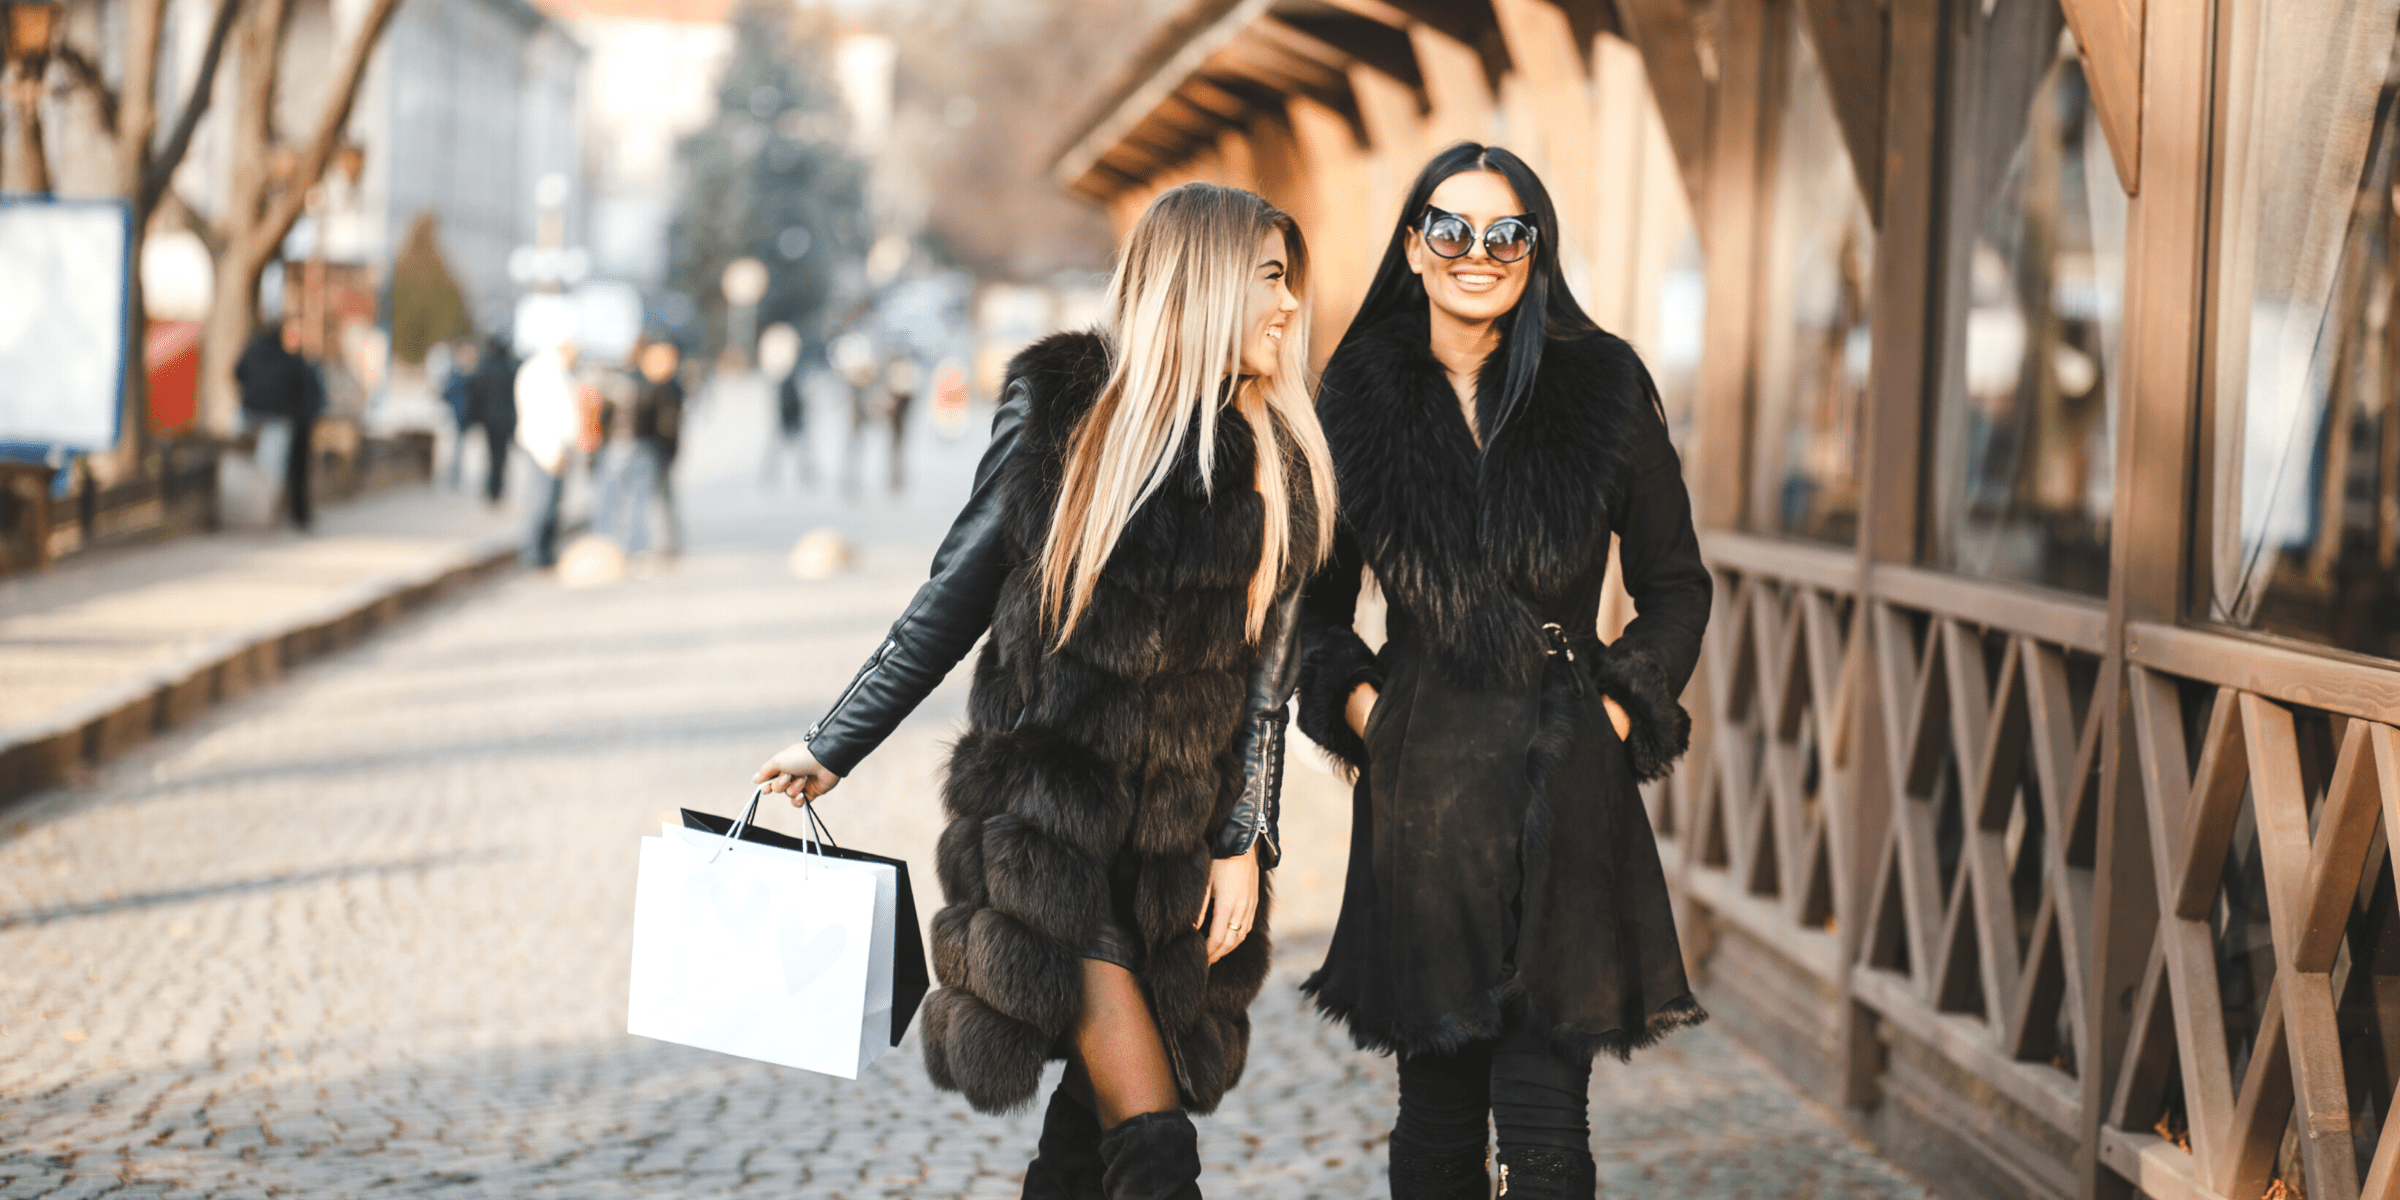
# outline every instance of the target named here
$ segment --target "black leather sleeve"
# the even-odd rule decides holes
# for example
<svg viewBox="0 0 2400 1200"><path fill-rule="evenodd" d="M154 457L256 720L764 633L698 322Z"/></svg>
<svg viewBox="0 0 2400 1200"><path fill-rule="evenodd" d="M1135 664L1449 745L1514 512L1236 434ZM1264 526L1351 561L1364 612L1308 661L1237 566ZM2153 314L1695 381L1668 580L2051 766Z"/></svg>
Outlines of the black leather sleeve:
<svg viewBox="0 0 2400 1200"><path fill-rule="evenodd" d="M1030 400L1028 388L1021 379L1011 385L995 417L991 441L978 466L970 498L943 541L933 561L931 575L832 708L803 737L820 763L837 776L846 776L894 730L972 648L990 625L1002 586L1012 566L1003 542L1002 468L1015 448Z"/></svg>
<svg viewBox="0 0 2400 1200"><path fill-rule="evenodd" d="M1280 860L1279 812L1290 699L1297 685L1300 665L1300 590L1295 589L1281 600L1269 627L1277 632L1252 669L1246 696L1243 728L1241 793L1233 809L1214 839L1214 856L1221 858L1237 856L1259 846L1261 868L1274 868Z"/></svg>

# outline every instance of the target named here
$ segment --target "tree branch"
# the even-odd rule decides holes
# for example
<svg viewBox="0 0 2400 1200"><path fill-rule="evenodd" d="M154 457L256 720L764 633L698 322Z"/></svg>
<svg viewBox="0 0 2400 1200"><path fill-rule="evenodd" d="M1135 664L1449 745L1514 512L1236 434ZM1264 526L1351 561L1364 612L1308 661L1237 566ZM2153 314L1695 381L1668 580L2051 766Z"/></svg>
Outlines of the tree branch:
<svg viewBox="0 0 2400 1200"><path fill-rule="evenodd" d="M113 138L118 128L119 99L115 90L109 87L98 65L79 49L70 45L62 45L52 53L80 87L94 95L99 110L98 115L103 131Z"/></svg>
<svg viewBox="0 0 2400 1200"><path fill-rule="evenodd" d="M330 82L326 104L311 139L300 156L288 186L280 191L253 228L245 246L246 258L263 263L265 255L280 244L302 212L308 192L324 175L354 107L356 94L376 44L398 6L400 0L372 0L339 71Z"/></svg>
<svg viewBox="0 0 2400 1200"><path fill-rule="evenodd" d="M118 178L120 191L129 198L139 195L143 184L157 118L154 94L166 0L133 0L128 4L125 73L117 135ZM135 236L138 244L141 229L137 224Z"/></svg>
<svg viewBox="0 0 2400 1200"><path fill-rule="evenodd" d="M138 219L145 219L156 207L189 148L198 123L209 109L222 56L239 10L239 0L217 0L206 46L189 97L166 144L147 163L136 200Z"/></svg>

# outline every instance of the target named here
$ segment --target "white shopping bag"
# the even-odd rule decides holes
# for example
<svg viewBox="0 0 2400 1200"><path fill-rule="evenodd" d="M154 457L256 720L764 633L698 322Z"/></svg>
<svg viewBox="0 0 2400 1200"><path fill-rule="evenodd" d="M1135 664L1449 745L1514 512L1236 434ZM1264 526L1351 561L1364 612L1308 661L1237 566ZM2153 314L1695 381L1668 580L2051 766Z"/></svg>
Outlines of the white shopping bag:
<svg viewBox="0 0 2400 1200"><path fill-rule="evenodd" d="M892 1024L893 960L898 883L893 866L736 840L757 806L756 799L727 835L672 825L642 842L637 890L628 1033L852 1079L896 1040Z"/></svg>

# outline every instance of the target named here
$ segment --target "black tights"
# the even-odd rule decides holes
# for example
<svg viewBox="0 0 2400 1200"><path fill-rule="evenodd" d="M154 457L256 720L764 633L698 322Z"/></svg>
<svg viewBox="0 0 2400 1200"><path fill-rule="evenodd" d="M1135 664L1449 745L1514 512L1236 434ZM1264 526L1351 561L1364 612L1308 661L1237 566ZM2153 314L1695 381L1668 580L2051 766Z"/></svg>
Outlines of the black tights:
<svg viewBox="0 0 2400 1200"><path fill-rule="evenodd" d="M1453 1053L1404 1056L1399 1062L1399 1114L1391 1139L1395 1159L1440 1160L1480 1159L1486 1144L1486 1114L1495 1126L1503 1158L1520 1149L1589 1155L1588 1092L1590 1066L1570 1066L1549 1053L1542 1039L1512 1021L1497 1041L1474 1042Z"/></svg>

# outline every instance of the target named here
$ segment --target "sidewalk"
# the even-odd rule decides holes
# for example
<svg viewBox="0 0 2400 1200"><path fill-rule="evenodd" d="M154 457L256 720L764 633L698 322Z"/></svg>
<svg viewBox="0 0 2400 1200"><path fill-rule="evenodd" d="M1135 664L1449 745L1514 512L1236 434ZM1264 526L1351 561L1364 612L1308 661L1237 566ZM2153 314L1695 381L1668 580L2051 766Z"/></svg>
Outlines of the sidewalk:
<svg viewBox="0 0 2400 1200"><path fill-rule="evenodd" d="M44 572L0 580L0 805L61 781L223 700L254 690L295 664L344 645L454 587L510 562L523 524L513 505L489 509L481 500L426 486L376 495L320 511L315 533L221 533L101 553Z"/></svg>

